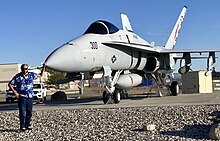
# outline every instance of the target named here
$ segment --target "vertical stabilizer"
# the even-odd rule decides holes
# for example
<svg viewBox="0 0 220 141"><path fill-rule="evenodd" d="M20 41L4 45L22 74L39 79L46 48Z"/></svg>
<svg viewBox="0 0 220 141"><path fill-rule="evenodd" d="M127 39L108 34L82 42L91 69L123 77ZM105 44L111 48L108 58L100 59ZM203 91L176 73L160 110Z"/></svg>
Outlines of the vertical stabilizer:
<svg viewBox="0 0 220 141"><path fill-rule="evenodd" d="M165 48L169 49L173 49L174 45L176 44L176 40L178 36L179 31L181 27L181 23L183 22L187 8L187 6L184 6L176 23L167 42L165 46Z"/></svg>
<svg viewBox="0 0 220 141"><path fill-rule="evenodd" d="M133 32L130 22L127 16L128 15L126 15L122 13L121 12L121 17L123 29L124 30L128 31Z"/></svg>

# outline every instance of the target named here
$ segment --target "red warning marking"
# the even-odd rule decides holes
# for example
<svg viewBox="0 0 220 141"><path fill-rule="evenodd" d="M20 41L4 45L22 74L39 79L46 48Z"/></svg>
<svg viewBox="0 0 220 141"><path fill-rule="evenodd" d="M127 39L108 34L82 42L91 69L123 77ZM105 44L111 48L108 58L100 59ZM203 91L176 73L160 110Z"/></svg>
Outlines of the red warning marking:
<svg viewBox="0 0 220 141"><path fill-rule="evenodd" d="M130 76L129 76L131 80L132 85L134 82L133 83L133 78Z"/></svg>
<svg viewBox="0 0 220 141"><path fill-rule="evenodd" d="M178 25L175 32L174 39L176 39L177 31L178 33L179 23Z"/></svg>

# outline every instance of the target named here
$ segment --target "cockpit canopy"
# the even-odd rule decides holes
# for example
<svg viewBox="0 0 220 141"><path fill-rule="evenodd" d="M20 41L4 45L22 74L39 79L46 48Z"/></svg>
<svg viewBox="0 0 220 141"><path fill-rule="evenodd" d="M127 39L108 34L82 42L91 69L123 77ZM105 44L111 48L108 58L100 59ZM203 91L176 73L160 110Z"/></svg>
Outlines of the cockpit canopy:
<svg viewBox="0 0 220 141"><path fill-rule="evenodd" d="M96 21L90 25L88 29L86 30L84 34L92 33L95 34L112 34L118 31L119 30L116 26L109 22L103 20L100 20Z"/></svg>

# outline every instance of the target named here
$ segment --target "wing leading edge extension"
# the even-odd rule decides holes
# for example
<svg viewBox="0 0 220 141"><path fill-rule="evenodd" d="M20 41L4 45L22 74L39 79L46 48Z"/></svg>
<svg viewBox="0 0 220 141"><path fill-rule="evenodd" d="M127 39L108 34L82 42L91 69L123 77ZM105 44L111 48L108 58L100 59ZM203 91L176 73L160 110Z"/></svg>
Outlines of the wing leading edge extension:
<svg viewBox="0 0 220 141"><path fill-rule="evenodd" d="M108 46L123 47L127 48L129 47L133 49L148 53L159 53L163 54L172 53L201 53L216 52L220 52L220 50L199 50L183 49L167 49L163 47L157 46L152 46L137 44L123 42L111 41L113 42L109 42L101 43Z"/></svg>

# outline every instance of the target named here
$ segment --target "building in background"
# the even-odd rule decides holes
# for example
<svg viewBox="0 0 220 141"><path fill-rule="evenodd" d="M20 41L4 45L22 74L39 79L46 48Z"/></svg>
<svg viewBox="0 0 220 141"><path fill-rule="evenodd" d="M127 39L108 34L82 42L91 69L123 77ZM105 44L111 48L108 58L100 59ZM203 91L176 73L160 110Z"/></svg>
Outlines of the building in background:
<svg viewBox="0 0 220 141"><path fill-rule="evenodd" d="M12 63L8 64L0 64L0 92L5 92L8 88L8 83L12 78L13 76L21 71L20 68L22 64L15 63ZM48 78L48 74L46 71L40 79L40 76L37 80L36 79L34 83L44 83ZM34 67L30 67L29 65L29 72L34 72L38 74L39 74L41 70L39 69L41 68Z"/></svg>

